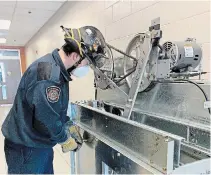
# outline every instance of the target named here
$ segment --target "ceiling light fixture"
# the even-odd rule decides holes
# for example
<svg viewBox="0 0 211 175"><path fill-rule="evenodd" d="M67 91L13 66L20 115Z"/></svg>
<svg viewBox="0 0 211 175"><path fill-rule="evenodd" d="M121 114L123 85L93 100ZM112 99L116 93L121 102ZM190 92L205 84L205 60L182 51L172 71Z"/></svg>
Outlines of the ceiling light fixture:
<svg viewBox="0 0 211 175"><path fill-rule="evenodd" d="M6 38L0 38L0 43L6 43Z"/></svg>
<svg viewBox="0 0 211 175"><path fill-rule="evenodd" d="M10 28L11 21L9 20L0 20L0 29L7 30Z"/></svg>

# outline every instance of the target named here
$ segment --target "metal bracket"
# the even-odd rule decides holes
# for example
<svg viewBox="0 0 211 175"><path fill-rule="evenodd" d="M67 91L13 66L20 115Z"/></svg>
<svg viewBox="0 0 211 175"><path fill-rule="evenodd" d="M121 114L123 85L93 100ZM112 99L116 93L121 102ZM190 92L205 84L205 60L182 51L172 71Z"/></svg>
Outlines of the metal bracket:
<svg viewBox="0 0 211 175"><path fill-rule="evenodd" d="M96 83L98 84L96 85L102 89L107 89L109 87L112 89L117 89L124 94L124 96L128 97L127 93L126 93L121 89L110 79L99 69L93 65L91 63L90 66L96 74L95 78L99 81L98 82L100 81L100 83ZM97 76L99 77L96 77Z"/></svg>
<svg viewBox="0 0 211 175"><path fill-rule="evenodd" d="M148 33L143 36L144 38L145 36L143 46L143 52L141 52L141 57L146 57L144 58L146 59L141 59L141 58L138 60L138 64L136 69L134 78L133 78L131 87L129 92L129 96L128 97L127 102L123 115L123 117L130 119L130 115L131 115L134 104L138 93L139 88L141 84L143 75L144 75L145 69L148 61L152 46L151 41L150 33Z"/></svg>
<svg viewBox="0 0 211 175"><path fill-rule="evenodd" d="M162 35L162 33L160 30L160 18L157 18L151 21L151 26L149 29L150 32L148 32L143 35L144 39L143 48L142 47L141 57L145 58L143 59L139 59L134 78L133 77L132 83L127 101L123 115L123 117L130 119L131 114L133 109L138 92L140 86L142 82L142 80L146 67L147 64L150 58L150 53L151 53L154 42L158 42Z"/></svg>

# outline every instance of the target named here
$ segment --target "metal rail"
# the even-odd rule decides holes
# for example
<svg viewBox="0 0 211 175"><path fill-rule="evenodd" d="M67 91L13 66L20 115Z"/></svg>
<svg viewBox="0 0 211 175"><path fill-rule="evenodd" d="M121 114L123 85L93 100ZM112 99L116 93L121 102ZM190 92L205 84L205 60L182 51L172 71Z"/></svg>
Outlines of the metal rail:
<svg viewBox="0 0 211 175"><path fill-rule="evenodd" d="M81 116L76 121L77 124L82 124L88 127L93 131L105 136L108 138L113 140L124 146L126 148L137 154L142 161L144 161L154 167L160 171L164 172L168 171L173 170L173 167L178 167L180 160L180 148L181 142L184 138L175 135L143 124L138 123L134 121L123 118L95 108L84 105L77 105L77 116ZM162 155L168 156L166 157Z"/></svg>

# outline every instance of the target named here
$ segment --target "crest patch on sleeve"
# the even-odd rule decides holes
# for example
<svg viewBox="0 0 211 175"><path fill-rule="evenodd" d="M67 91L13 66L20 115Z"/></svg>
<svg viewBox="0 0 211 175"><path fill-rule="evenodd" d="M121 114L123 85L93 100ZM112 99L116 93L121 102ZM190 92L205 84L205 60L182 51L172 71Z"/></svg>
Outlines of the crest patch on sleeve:
<svg viewBox="0 0 211 175"><path fill-rule="evenodd" d="M47 98L49 102L54 103L58 101L60 96L61 89L59 87L55 86L51 86L46 89Z"/></svg>

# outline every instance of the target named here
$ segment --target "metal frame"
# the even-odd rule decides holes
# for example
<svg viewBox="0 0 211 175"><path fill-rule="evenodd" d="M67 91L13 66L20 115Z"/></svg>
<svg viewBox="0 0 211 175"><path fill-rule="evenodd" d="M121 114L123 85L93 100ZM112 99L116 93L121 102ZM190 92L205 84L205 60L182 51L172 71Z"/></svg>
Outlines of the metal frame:
<svg viewBox="0 0 211 175"><path fill-rule="evenodd" d="M111 89L115 89L117 88L124 96L128 97L128 95L120 88L110 79L100 70L96 67L94 65L90 64L90 66L94 71L97 75L98 77L99 75L99 79L102 80L103 84L104 85L100 87L103 89L107 89L109 86ZM89 59L88 56L87 59Z"/></svg>
<svg viewBox="0 0 211 175"><path fill-rule="evenodd" d="M150 56L153 46L153 40L158 38L159 39L161 38L160 23L160 18L157 18L151 21L151 23L150 32L145 33L143 36L144 42L142 47L141 57L145 58L143 59L139 59L138 62L138 63L133 80L132 79L132 84L130 89L129 94L125 108L124 112L123 117L130 119L131 114L136 100L139 89L139 88L141 84L146 67L147 64L150 58ZM143 62L141 61L143 60Z"/></svg>
<svg viewBox="0 0 211 175"><path fill-rule="evenodd" d="M124 93L124 99L120 102L121 105L109 103L104 106L96 106L93 108L91 103L87 103L76 105L78 110L77 114L78 118L74 121L78 126L109 146L156 175L161 172L167 174L184 173L184 170L188 172L211 173L208 169L208 163L211 159L205 159L211 156L209 146L206 140L210 141L210 127L206 125L206 113L201 107L194 109L184 106L187 102L191 105L198 104L198 100L195 104L195 100L190 100L186 102L183 98L178 98L174 97L173 90L166 92L161 89L155 89L151 91L138 94L147 64L150 62L151 64L150 80L155 80L158 70L157 65L160 52L158 49L162 50L158 42L162 35L160 28L160 18L154 19L148 33L143 34L139 34L140 38L144 40L141 46L141 56L145 59L138 59L138 62L132 84L129 90L129 96L125 93L128 89L119 88L114 82L102 74L98 68L93 69L99 73L102 82L106 90L109 85L112 90L117 89ZM106 93L104 95L113 96L111 101L118 102L117 96L121 101L122 97L120 93L116 94L114 91L114 95ZM112 159L113 150L102 156ZM115 107L121 111L117 114L110 109ZM196 123L197 116L202 117L201 123ZM179 93L176 95L184 97L182 95L190 97L191 94L183 94ZM167 93L170 100L161 95ZM182 120L178 118L183 116L187 117ZM151 105L158 99L156 105ZM190 115L192 120L186 120ZM206 172L200 167L206 168ZM201 97L196 96L201 101ZM106 105L111 105L107 109ZM161 112L159 108L164 109ZM162 79L167 77L159 77Z"/></svg>
<svg viewBox="0 0 211 175"><path fill-rule="evenodd" d="M119 152L120 153L122 154L139 165L148 171L153 173L154 174L160 174L160 175L164 173L162 173L148 164L142 161L138 158L137 157L137 156L128 152L129 151L124 149L124 148L117 146L117 144L102 135L98 134L100 133L95 132L91 129L89 128L77 121L75 121L78 126L82 129L88 132L95 137L104 143L108 145Z"/></svg>
<svg viewBox="0 0 211 175"><path fill-rule="evenodd" d="M115 142L118 146L124 145L124 147L128 153L138 156L139 159L149 164L154 167L160 171L165 172L173 170L173 167L178 167L180 160L180 148L181 142L184 138L175 135L155 128L138 123L134 121L123 118L98 109L80 104L82 105L76 105L77 116L81 116L74 122L80 127L85 130L92 131L96 134L98 139L105 137L105 140L110 140L111 142ZM138 143L134 144L140 146L139 148L134 147L134 145L129 143L132 142L124 139L131 137L131 134L133 135L135 140L134 141ZM120 133L115 130L108 130L113 127L118 126L121 131L124 131L124 134L120 137L117 135ZM147 140L151 137L151 141ZM153 143L157 143L154 147ZM153 162L149 161L153 158ZM168 157L161 157L165 155ZM146 140L140 140L141 138ZM143 135L143 138L140 136Z"/></svg>
<svg viewBox="0 0 211 175"><path fill-rule="evenodd" d="M195 174L206 175L211 174L211 169L210 164L211 162L210 157L209 159L205 159L194 162L180 167L171 172L172 175L180 174L184 174L186 173L191 174Z"/></svg>
<svg viewBox="0 0 211 175"><path fill-rule="evenodd" d="M124 112L123 117L130 119L130 116L138 93L140 85L141 85L142 78L144 74L145 70L145 68L149 59L149 57L151 50L152 47L151 42L150 34L148 33L143 36L144 38L144 42L143 46L144 46L143 50L148 51L145 53L142 51L141 53L143 54L141 56L146 58L142 60L144 60L143 63L141 58L140 60L139 58L138 63L135 73L132 83L129 93L128 99L125 108Z"/></svg>
<svg viewBox="0 0 211 175"><path fill-rule="evenodd" d="M204 135L204 137L200 139L203 140L204 139L205 135L209 143L209 136L210 130L211 128L208 126L207 125L190 123L189 121L184 121L186 120L180 121L181 120L171 118L167 116L158 115L154 113L150 112L148 112L135 108L133 108L133 118L137 113L137 115L140 114L144 116L144 121L143 119L141 123L146 124L144 125L150 126L149 121L151 120L155 122L162 121L163 125L163 127L160 127L158 124L156 128L176 135L180 135L181 137L185 138L184 142L182 142L182 146L183 145L186 147L190 147L193 149L191 150L200 151L200 154L203 154L202 153L207 156L211 156L211 154L209 150L209 146L201 145L202 144L198 141L199 143L197 144L192 142L191 140L192 136L189 135ZM171 128L175 127L180 128L185 128L184 135L178 134L179 133L174 133L169 130L166 129L165 126L173 126L169 128ZM108 102L104 103L109 106L112 110L112 107L124 110L124 106L122 105L111 103L106 103ZM132 119L135 121L138 119ZM149 122L145 122L146 119Z"/></svg>

